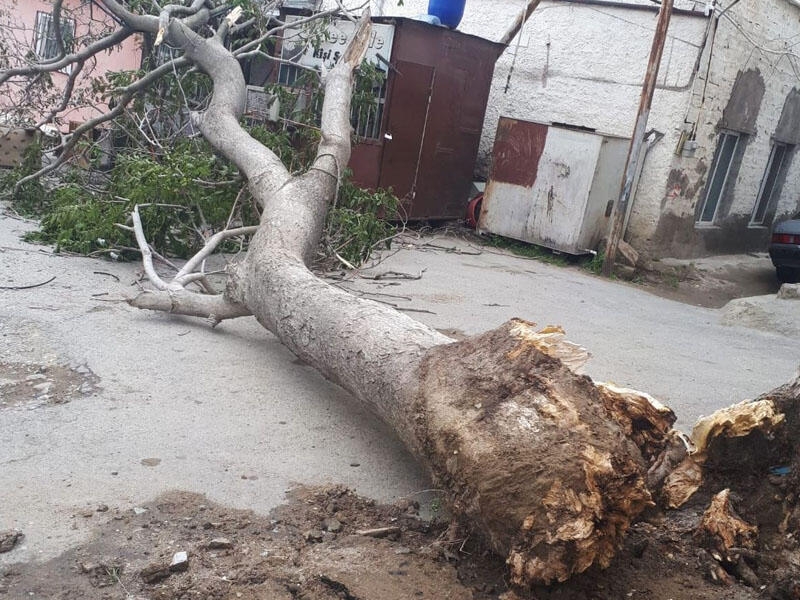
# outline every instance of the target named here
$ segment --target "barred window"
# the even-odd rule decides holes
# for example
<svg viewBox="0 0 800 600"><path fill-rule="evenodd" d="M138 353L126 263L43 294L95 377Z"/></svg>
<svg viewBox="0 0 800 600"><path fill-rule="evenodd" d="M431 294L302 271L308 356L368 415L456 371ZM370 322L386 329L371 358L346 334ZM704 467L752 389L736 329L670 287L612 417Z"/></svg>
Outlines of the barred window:
<svg viewBox="0 0 800 600"><path fill-rule="evenodd" d="M44 61L53 59L59 56L60 51L56 37L56 33L55 26L52 14L38 11L36 15L36 19L34 35L34 47L36 55L39 59ZM75 22L73 19L61 18L61 34L64 45L67 52L72 52L75 30ZM71 71L71 65L65 68L66 73Z"/></svg>

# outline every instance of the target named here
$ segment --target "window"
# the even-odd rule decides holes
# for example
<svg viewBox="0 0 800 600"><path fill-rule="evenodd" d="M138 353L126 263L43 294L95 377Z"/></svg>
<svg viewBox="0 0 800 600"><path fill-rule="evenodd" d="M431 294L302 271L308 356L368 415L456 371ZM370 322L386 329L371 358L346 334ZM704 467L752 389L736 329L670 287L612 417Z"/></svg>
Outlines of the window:
<svg viewBox="0 0 800 600"><path fill-rule="evenodd" d="M374 100L369 100L358 106L353 106L351 114L351 122L354 128L355 135L359 138L376 140L379 139L383 116L386 97L387 80L384 78L372 88L372 93Z"/></svg>
<svg viewBox="0 0 800 600"><path fill-rule="evenodd" d="M714 223L718 210L720 202L729 180L736 152L740 144L740 134L732 131L725 131L721 133L714 159L712 165L704 199L697 221L700 224L710 224Z"/></svg>
<svg viewBox="0 0 800 600"><path fill-rule="evenodd" d="M50 60L58 57L60 53L60 49L57 42L55 29L52 14L37 11L34 35L34 46L37 57L41 60ZM71 19L61 18L61 34L65 49L71 52L74 37L75 27L75 22Z"/></svg>
<svg viewBox="0 0 800 600"><path fill-rule="evenodd" d="M351 112L351 120L354 130L355 136L359 138L375 140L379 139L386 100L387 80L384 76L372 89L373 101L362 102L359 107L354 106ZM278 74L278 84L292 88L301 88L308 79L304 76L304 68L281 62ZM288 57L283 59L289 61L299 58L295 53L295 59Z"/></svg>
<svg viewBox="0 0 800 600"><path fill-rule="evenodd" d="M768 211L773 205L773 199L777 201L777 196L785 175L785 167L790 162L791 146L778 142L774 142L772 148L767 166L760 188L751 219L751 225L764 226Z"/></svg>

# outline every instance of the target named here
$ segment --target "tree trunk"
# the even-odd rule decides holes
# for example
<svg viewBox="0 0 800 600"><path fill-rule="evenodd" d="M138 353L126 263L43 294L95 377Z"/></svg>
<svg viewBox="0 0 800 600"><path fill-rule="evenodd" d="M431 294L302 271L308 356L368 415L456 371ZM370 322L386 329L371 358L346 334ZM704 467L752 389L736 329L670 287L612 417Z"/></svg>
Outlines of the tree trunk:
<svg viewBox="0 0 800 600"><path fill-rule="evenodd" d="M522 584L562 581L594 564L607 567L629 524L651 501L645 482L647 466L638 447L625 433L592 381L571 371L559 358L567 348L556 331L536 332L532 324L517 320L479 336L458 343L386 306L354 297L319 280L305 265L318 244L328 206L336 193L340 175L350 156L350 102L353 68L360 62L370 31L365 19L340 63L327 75L321 142L313 168L301 176L291 177L275 156L238 126L246 91L238 64L217 38L204 39L180 21L172 20L166 34L170 45L184 47L187 56L214 79L214 95L209 109L195 120L206 139L244 172L253 195L263 207L263 217L245 259L232 270L224 297L187 299L188 292L169 290L147 294L131 301L136 306L221 319L250 313L299 357L350 392L385 421L429 470L436 484L444 488L454 513L487 541L495 551L507 557L514 582Z"/></svg>

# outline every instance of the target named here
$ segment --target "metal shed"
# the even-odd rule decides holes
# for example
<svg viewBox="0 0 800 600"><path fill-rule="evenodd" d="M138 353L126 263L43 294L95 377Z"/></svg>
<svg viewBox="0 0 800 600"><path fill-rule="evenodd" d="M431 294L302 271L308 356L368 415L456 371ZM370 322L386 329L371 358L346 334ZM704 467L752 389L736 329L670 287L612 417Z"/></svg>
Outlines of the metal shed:
<svg viewBox="0 0 800 600"><path fill-rule="evenodd" d="M445 219L462 217L471 187L495 63L506 46L479 37L405 18L377 17L373 22L395 26L389 64L385 104L377 138L363 141L354 147L350 164L356 183L369 188L391 188L404 202L405 211L410 219Z"/></svg>
<svg viewBox="0 0 800 600"><path fill-rule="evenodd" d="M615 199L618 195L630 140L623 138L565 126L542 124L501 117L495 141L491 174L484 196L478 226L480 230L539 245L574 255L580 255L593 251L607 230Z"/></svg>

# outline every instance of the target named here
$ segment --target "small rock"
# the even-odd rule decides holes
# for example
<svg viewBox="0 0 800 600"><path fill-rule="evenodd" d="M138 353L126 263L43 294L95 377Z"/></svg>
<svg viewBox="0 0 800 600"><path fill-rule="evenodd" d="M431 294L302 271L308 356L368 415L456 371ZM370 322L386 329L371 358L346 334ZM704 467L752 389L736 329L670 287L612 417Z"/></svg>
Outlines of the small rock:
<svg viewBox="0 0 800 600"><path fill-rule="evenodd" d="M147 512L147 509L139 507L134 507L133 510L134 514L137 515L141 515Z"/></svg>
<svg viewBox="0 0 800 600"><path fill-rule="evenodd" d="M171 572L170 567L161 563L152 563L140 571L140 575L145 583L153 584L163 580L170 576Z"/></svg>
<svg viewBox="0 0 800 600"><path fill-rule="evenodd" d="M5 553L11 551L25 535L20 530L6 530L4 531L0 531L0 553Z"/></svg>
<svg viewBox="0 0 800 600"><path fill-rule="evenodd" d="M350 467L360 467L360 463L356 462L351 462L350 465Z"/></svg>
<svg viewBox="0 0 800 600"><path fill-rule="evenodd" d="M211 549L229 549L233 548L233 542L227 538L223 537L215 538L210 541L208 547Z"/></svg>
<svg viewBox="0 0 800 600"><path fill-rule="evenodd" d="M406 555L411 553L411 549L407 547L402 547L395 549L394 553L398 555Z"/></svg>
<svg viewBox="0 0 800 600"><path fill-rule="evenodd" d="M325 518L322 523L322 529L329 532L333 533L337 533L342 530L342 525L340 521L335 518Z"/></svg>
<svg viewBox="0 0 800 600"><path fill-rule="evenodd" d="M33 385L33 389L43 393L47 394L53 385L51 381L46 381L41 383Z"/></svg>
<svg viewBox="0 0 800 600"><path fill-rule="evenodd" d="M152 457L150 458L145 458L140 461L140 462L143 466L152 467L158 466L161 462L161 458Z"/></svg>
<svg viewBox="0 0 800 600"><path fill-rule="evenodd" d="M308 530L303 535L305 540L310 543L317 543L322 542L323 538L323 533L318 530Z"/></svg>
<svg viewBox="0 0 800 600"><path fill-rule="evenodd" d="M104 504L100 504L96 509L96 511L100 513L107 512L109 509L108 505Z"/></svg>
<svg viewBox="0 0 800 600"><path fill-rule="evenodd" d="M793 300L800 300L800 284L787 284L782 285L777 295L778 299Z"/></svg>
<svg viewBox="0 0 800 600"><path fill-rule="evenodd" d="M174 554L171 562L169 566L170 571L175 572L180 572L185 571L189 568L188 556L187 552L183 551L179 551Z"/></svg>
<svg viewBox="0 0 800 600"><path fill-rule="evenodd" d="M94 515L94 511L91 509L88 509L81 511L80 515L85 518L90 518Z"/></svg>
<svg viewBox="0 0 800 600"><path fill-rule="evenodd" d="M98 563L87 562L80 564L80 569L81 573L88 574L93 573L101 568L101 565Z"/></svg>

